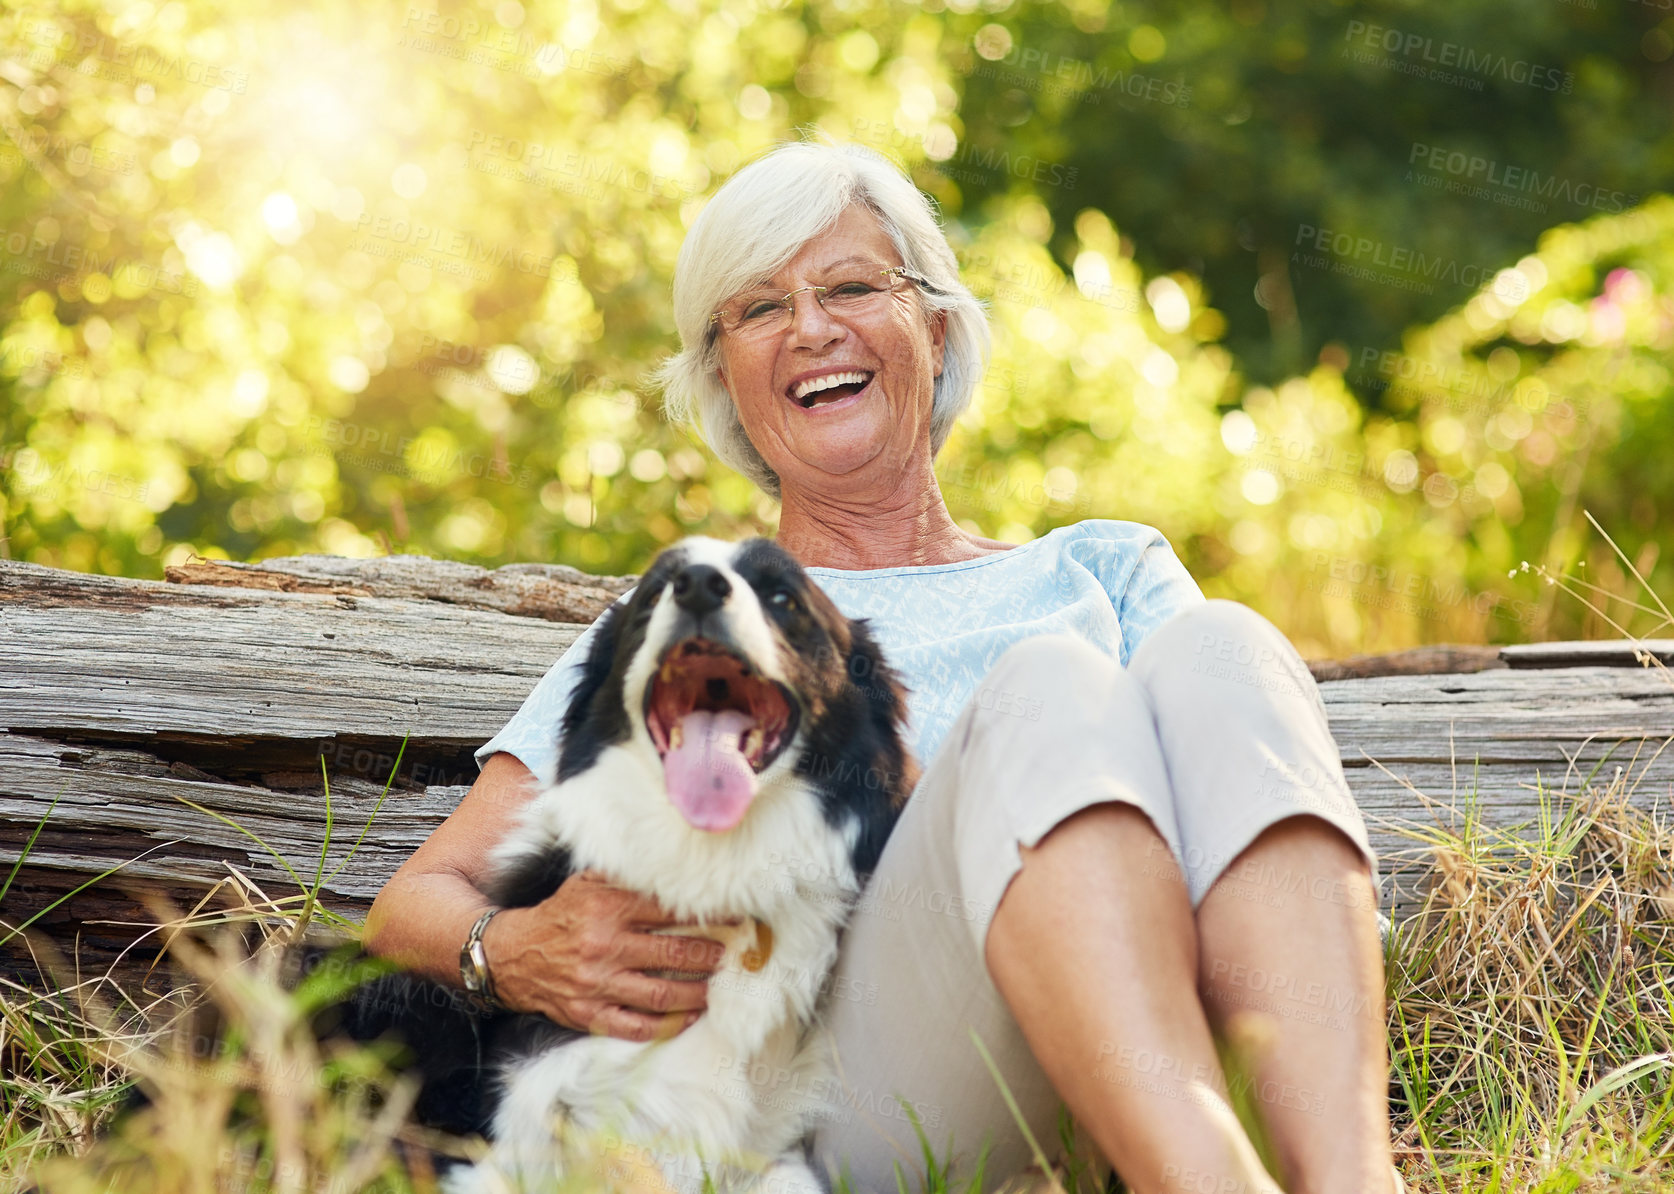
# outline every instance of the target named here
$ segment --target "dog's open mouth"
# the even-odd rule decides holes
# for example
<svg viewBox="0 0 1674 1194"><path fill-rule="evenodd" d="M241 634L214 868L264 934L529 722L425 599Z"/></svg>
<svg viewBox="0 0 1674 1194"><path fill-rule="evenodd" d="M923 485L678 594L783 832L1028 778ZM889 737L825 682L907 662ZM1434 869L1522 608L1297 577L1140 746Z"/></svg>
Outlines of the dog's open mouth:
<svg viewBox="0 0 1674 1194"><path fill-rule="evenodd" d="M645 695L646 727L662 759L668 793L675 806L693 827L714 831L730 830L740 822L756 792L756 776L776 758L794 734L798 710L781 686L760 675L749 662L716 643L700 638L687 638L666 651Z"/></svg>

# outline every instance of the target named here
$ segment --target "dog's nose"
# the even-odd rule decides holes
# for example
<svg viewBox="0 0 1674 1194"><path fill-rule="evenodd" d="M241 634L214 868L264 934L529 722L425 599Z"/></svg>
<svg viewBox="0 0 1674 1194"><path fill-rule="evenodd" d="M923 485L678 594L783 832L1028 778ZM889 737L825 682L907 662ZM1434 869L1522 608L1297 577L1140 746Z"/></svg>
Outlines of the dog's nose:
<svg viewBox="0 0 1674 1194"><path fill-rule="evenodd" d="M672 587L676 602L682 609L699 616L714 610L722 604L730 593L730 583L720 571L712 566L703 564L693 564L684 569L674 577Z"/></svg>

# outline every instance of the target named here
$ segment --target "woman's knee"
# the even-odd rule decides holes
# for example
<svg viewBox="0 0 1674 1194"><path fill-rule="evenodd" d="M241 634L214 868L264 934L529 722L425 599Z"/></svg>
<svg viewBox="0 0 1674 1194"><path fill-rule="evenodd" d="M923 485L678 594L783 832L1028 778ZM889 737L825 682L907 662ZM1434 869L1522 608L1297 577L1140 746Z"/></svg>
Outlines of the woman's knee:
<svg viewBox="0 0 1674 1194"><path fill-rule="evenodd" d="M1054 751L1066 742L1083 743L1091 734L1101 734L1114 720L1126 724L1151 724L1144 688L1107 654L1082 639L1063 633L1033 636L1013 644L995 662L971 696L967 713L975 732L995 737L994 745L1003 750Z"/></svg>
<svg viewBox="0 0 1674 1194"><path fill-rule="evenodd" d="M1067 634L1044 634L1021 639L1005 650L990 668L972 698L977 707L990 712L1002 705L1015 708L1019 715L1036 721L1052 695L1107 684L1119 666L1108 656L1084 640Z"/></svg>
<svg viewBox="0 0 1674 1194"><path fill-rule="evenodd" d="M1246 605L1226 600L1211 600L1183 612L1163 624L1136 650L1128 668L1153 691L1175 687L1201 688L1205 681L1232 681L1278 696L1298 697L1320 707L1318 691L1307 666L1288 639L1273 623Z"/></svg>
<svg viewBox="0 0 1674 1194"><path fill-rule="evenodd" d="M978 823L977 809L987 804L999 815L986 819L993 831L1008 834L1027 826L1023 838L1032 844L1053 822L1035 823L1058 804L1083 800L1089 804L1135 792L1145 797L1145 811L1154 819L1166 811L1170 791L1145 687L1103 651L1072 635L1051 634L1026 638L1007 649L984 677L965 712L968 728L961 745L956 794L964 824ZM1057 794L1043 800L1043 787Z"/></svg>
<svg viewBox="0 0 1674 1194"><path fill-rule="evenodd" d="M1069 673L1107 670L1113 665L1109 656L1083 639L1066 633L1051 633L1027 637L1013 644L1003 652L989 670L988 677L992 678L1014 674L1054 676Z"/></svg>
<svg viewBox="0 0 1674 1194"><path fill-rule="evenodd" d="M1270 662L1282 652L1294 654L1294 650L1276 626L1249 606L1229 600L1213 599L1184 610L1158 627L1135 652L1132 664L1137 665L1155 655L1188 656L1192 659L1229 664L1249 665Z"/></svg>

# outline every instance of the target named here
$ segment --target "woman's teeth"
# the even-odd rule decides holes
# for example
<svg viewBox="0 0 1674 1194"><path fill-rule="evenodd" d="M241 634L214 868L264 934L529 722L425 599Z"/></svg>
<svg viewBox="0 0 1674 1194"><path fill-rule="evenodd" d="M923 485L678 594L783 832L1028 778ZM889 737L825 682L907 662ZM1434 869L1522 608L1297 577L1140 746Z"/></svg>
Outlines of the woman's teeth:
<svg viewBox="0 0 1674 1194"><path fill-rule="evenodd" d="M862 371L847 371L807 380L793 388L792 397L805 408L810 408L818 402L841 396L829 392L847 386L862 387L868 383L872 375Z"/></svg>

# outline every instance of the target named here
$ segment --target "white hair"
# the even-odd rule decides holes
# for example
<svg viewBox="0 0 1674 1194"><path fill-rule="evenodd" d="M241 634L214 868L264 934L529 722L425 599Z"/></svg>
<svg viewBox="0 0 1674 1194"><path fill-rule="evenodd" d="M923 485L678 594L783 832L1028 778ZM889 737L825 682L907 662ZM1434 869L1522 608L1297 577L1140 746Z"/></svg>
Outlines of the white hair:
<svg viewBox="0 0 1674 1194"><path fill-rule="evenodd" d="M886 157L861 145L803 143L781 145L735 173L717 192L697 217L678 254L673 287L674 314L683 347L656 372L665 394L665 412L673 422L694 424L718 457L778 498L779 479L747 437L731 396L719 378L719 347L709 317L728 299L771 278L811 240L831 228L848 208L858 203L875 214L906 267L924 276L932 286L915 288L926 316L946 312L943 370L935 382L930 428L932 454L939 453L986 367L991 335L982 305L961 282L954 253L940 227L928 198Z"/></svg>

